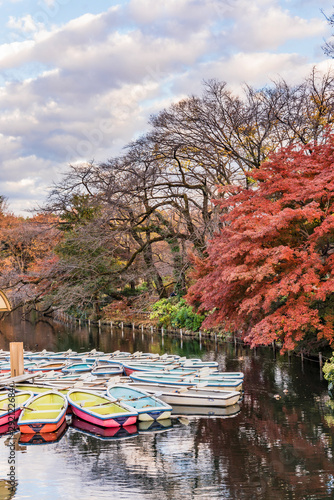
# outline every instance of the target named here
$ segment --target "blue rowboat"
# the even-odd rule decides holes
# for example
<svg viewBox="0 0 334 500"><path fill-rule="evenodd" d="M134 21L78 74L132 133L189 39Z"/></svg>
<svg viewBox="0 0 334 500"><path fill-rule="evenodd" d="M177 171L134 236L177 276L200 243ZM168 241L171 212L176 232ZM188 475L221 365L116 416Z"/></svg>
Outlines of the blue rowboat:
<svg viewBox="0 0 334 500"><path fill-rule="evenodd" d="M190 387L198 385L231 391L241 391L242 389L243 379L238 379L228 378L224 380L207 377L206 378L199 376L179 376L165 373L145 372L138 372L130 374L130 378L136 382L145 382L151 384L163 384L167 386Z"/></svg>
<svg viewBox="0 0 334 500"><path fill-rule="evenodd" d="M170 418L172 410L172 407L155 396L148 393L144 390L135 388L125 384L119 384L108 387L107 392L108 396L115 399L115 401L119 401L135 409L138 413L138 421L148 421L161 420Z"/></svg>
<svg viewBox="0 0 334 500"><path fill-rule="evenodd" d="M74 363L62 368L62 370L61 371L66 374L73 374L80 373L91 372L92 368L92 364L90 363Z"/></svg>
<svg viewBox="0 0 334 500"><path fill-rule="evenodd" d="M70 349L67 351L59 352L50 354L47 358L51 361L65 361L70 359L70 356L74 356L78 354Z"/></svg>
<svg viewBox="0 0 334 500"><path fill-rule="evenodd" d="M7 373L11 371L11 366L10 362L5 362L7 363L1 363L0 368L0 373ZM32 362L28 362L24 361L24 368L27 369L36 366L36 363L31 361Z"/></svg>

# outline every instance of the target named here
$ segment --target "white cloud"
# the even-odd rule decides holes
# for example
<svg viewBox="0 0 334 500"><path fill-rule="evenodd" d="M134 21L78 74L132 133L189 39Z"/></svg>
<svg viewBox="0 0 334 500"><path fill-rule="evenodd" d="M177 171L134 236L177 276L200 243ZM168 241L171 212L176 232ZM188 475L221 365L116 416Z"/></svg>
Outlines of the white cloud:
<svg viewBox="0 0 334 500"><path fill-rule="evenodd" d="M10 16L9 20L7 23L7 27L26 33L35 32L41 29L44 25L40 23L36 22L36 20L34 20L30 14L27 15L20 18L16 18L12 16Z"/></svg>
<svg viewBox="0 0 334 500"><path fill-rule="evenodd" d="M33 13L10 17L8 27L27 35L21 41L0 45L0 67L4 74L14 74L0 90L0 159L2 166L0 176L0 193L15 199L15 207L32 204L32 197L41 200L51 182L70 161L98 159L102 161L116 153L134 137L146 129L148 116L158 111L171 102L192 93L201 94L203 79L215 78L223 80L236 89L244 82L260 87L280 75L290 81L298 81L308 73L313 63L311 56L287 49L291 40L306 42L316 37L315 46L320 47L328 28L322 15L304 18L302 8L298 14L289 11L276 0L173 0L164 3L153 0L129 0L98 14L87 13L76 17L66 23L55 25L57 17L68 0L48 0L38 6L54 24L50 27L38 22ZM27 181L34 187L30 190L24 185Z"/></svg>

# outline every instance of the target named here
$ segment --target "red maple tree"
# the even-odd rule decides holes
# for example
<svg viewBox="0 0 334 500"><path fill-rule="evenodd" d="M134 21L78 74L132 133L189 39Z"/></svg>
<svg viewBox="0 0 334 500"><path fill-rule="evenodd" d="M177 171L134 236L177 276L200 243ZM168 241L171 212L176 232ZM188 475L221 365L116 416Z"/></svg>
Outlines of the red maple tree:
<svg viewBox="0 0 334 500"><path fill-rule="evenodd" d="M207 259L201 260L194 258L196 282L190 287L187 297L189 302L200 306L200 310L209 312L203 327L221 326L239 335L252 346L267 345L275 340L282 343L282 351L293 350L298 346L305 351L315 344L334 345L334 278L333 274L334 254L334 135L329 135L322 145L308 145L297 150L290 147L272 155L259 169L248 174L251 187L247 189L230 186L223 188L224 199L215 201L224 213L221 217L222 227L209 243Z"/></svg>

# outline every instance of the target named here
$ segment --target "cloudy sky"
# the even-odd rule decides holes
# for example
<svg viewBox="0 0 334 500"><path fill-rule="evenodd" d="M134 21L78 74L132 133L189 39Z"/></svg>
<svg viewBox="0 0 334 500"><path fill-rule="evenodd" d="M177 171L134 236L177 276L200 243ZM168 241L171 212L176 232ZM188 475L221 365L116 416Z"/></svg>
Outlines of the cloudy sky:
<svg viewBox="0 0 334 500"><path fill-rule="evenodd" d="M186 95L201 93L203 80L214 78L225 81L236 90L244 82L260 87L281 76L291 83L300 82L310 71L313 65L325 71L331 63L320 48L332 32L321 10L330 15L333 11L333 0L182 0L0 0L0 142L0 194L7 197L10 209L16 214L29 215L28 210L43 202L51 185L71 163L88 160L103 161L119 153L128 142L146 130L148 117Z"/></svg>

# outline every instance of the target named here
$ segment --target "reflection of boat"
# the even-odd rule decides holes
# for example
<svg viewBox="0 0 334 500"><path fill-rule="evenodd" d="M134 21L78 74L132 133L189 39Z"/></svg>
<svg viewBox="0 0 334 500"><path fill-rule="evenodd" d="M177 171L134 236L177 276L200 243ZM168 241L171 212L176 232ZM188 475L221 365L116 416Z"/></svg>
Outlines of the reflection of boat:
<svg viewBox="0 0 334 500"><path fill-rule="evenodd" d="M173 416L183 416L206 417L223 417L227 418L236 416L240 411L241 409L239 404L235 404L227 407L204 407L206 406L197 407L178 405L173 405Z"/></svg>
<svg viewBox="0 0 334 500"><path fill-rule="evenodd" d="M29 391L25 391L27 392L16 393L15 392L13 396L8 393L5 395L0 396L0 426L18 418L22 410L21 407L24 404L29 404L33 397L33 393Z"/></svg>
<svg viewBox="0 0 334 500"><path fill-rule="evenodd" d="M21 432L28 433L55 432L64 422L68 405L66 397L59 393L51 391L46 393L37 395L30 401L28 405L24 406L18 421L18 424Z"/></svg>
<svg viewBox="0 0 334 500"><path fill-rule="evenodd" d="M169 430L173 427L172 422L173 421L169 418L157 421L143 421L138 423L138 427L139 433L150 432L158 433L159 432L163 432Z"/></svg>
<svg viewBox="0 0 334 500"><path fill-rule="evenodd" d="M100 395L92 391L76 389L72 389L67 393L67 398L74 414L80 418L90 423L104 427L117 427L135 424L138 416L138 412L124 404L119 402L117 402L109 397L102 395Z"/></svg>
<svg viewBox="0 0 334 500"><path fill-rule="evenodd" d="M20 444L30 444L28 445L44 444L53 442L53 443L57 442L62 438L66 431L67 424L65 420L60 427L54 432L42 433L27 434L21 433L19 441Z"/></svg>
<svg viewBox="0 0 334 500"><path fill-rule="evenodd" d="M15 421L9 424L7 423L5 424L0 426L0 438L2 434L3 435L10 433L11 433L18 430L17 422ZM1 496L0 495L0 500L1 500Z"/></svg>
<svg viewBox="0 0 334 500"><path fill-rule="evenodd" d="M111 398L115 398L115 400L120 401L133 408L138 412L138 421L151 421L155 420L166 419L170 417L172 411L172 407L163 401L141 389L124 384L119 384L108 387L107 393Z"/></svg>
<svg viewBox="0 0 334 500"><path fill-rule="evenodd" d="M133 437L138 435L138 430L136 424L126 426L118 427L111 427L107 428L98 426L87 422L73 415L72 423L72 427L84 433L95 437L99 439L109 440L112 439L121 439Z"/></svg>

